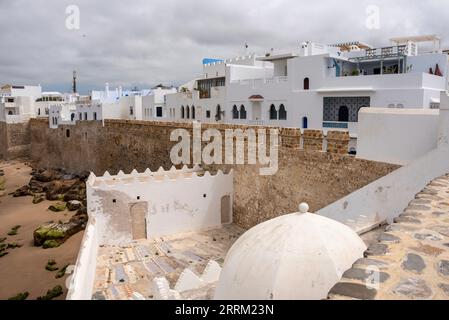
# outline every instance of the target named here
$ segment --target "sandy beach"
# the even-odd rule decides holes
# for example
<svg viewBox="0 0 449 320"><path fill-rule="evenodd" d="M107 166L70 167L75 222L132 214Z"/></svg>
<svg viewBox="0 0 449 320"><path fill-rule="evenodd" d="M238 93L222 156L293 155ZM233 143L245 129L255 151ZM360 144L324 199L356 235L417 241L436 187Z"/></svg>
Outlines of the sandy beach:
<svg viewBox="0 0 449 320"><path fill-rule="evenodd" d="M48 260L52 259L56 260L56 266L61 268L68 264L75 264L83 233L79 232L73 236L58 248L48 249L33 246L33 231L42 224L51 221L68 220L74 213L66 211L57 213L52 212L47 209L53 202L46 200L38 204L33 204L31 196L15 198L8 194L20 187L29 184L31 169L26 163L18 161L0 161L0 170L4 171L6 182L4 192L0 191L0 238L8 238L2 243L17 243L23 246L15 249L8 249L8 254L0 258L0 300L7 299L23 292L29 292L29 300L45 295L47 291L58 285L62 286L64 291L63 295L55 299L65 299L67 291L65 284L66 275L60 279L55 278L57 271L50 272L45 269ZM21 225L16 236L6 235L16 225Z"/></svg>

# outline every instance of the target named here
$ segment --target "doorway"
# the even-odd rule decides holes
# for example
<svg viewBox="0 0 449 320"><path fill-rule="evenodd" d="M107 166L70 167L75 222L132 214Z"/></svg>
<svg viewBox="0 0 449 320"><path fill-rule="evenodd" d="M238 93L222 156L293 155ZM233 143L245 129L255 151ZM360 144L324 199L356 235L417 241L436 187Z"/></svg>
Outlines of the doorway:
<svg viewBox="0 0 449 320"><path fill-rule="evenodd" d="M141 202L135 203L130 205L131 222L132 236L134 240L146 239L147 237L146 215L148 206L148 202Z"/></svg>
<svg viewBox="0 0 449 320"><path fill-rule="evenodd" d="M345 106L340 106L338 113L338 121L341 122L349 122L349 111L347 107Z"/></svg>
<svg viewBox="0 0 449 320"><path fill-rule="evenodd" d="M252 120L257 121L263 120L262 119L262 115L261 104L260 102L252 102Z"/></svg>
<svg viewBox="0 0 449 320"><path fill-rule="evenodd" d="M232 222L231 200L231 197L228 195L221 197L221 223L224 224L228 224Z"/></svg>

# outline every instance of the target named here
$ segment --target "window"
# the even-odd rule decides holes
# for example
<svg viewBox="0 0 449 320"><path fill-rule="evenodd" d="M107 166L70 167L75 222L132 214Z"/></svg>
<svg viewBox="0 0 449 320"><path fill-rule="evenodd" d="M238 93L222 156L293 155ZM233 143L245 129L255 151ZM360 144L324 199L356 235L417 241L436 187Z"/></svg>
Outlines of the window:
<svg viewBox="0 0 449 320"><path fill-rule="evenodd" d="M71 121L73 122L75 119L75 113L72 113L71 116Z"/></svg>
<svg viewBox="0 0 449 320"><path fill-rule="evenodd" d="M181 118L184 119L185 117L185 110L183 105L181 108Z"/></svg>
<svg viewBox="0 0 449 320"><path fill-rule="evenodd" d="M206 118L210 118L211 117L211 113L210 110L206 110Z"/></svg>
<svg viewBox="0 0 449 320"><path fill-rule="evenodd" d="M97 118L97 113L95 112L93 112L93 118L96 122Z"/></svg>
<svg viewBox="0 0 449 320"><path fill-rule="evenodd" d="M190 108L188 105L186 108L186 118L189 119L190 119Z"/></svg>
<svg viewBox="0 0 449 320"><path fill-rule="evenodd" d="M69 138L70 136L70 131L68 128L66 131L66 137Z"/></svg>
<svg viewBox="0 0 449 320"><path fill-rule="evenodd" d="M13 115L13 112L12 111L8 111L8 115Z"/></svg>
<svg viewBox="0 0 449 320"><path fill-rule="evenodd" d="M307 117L303 117L302 120L302 127L303 129L307 129L308 127L308 119Z"/></svg>
<svg viewBox="0 0 449 320"><path fill-rule="evenodd" d="M274 105L273 103L270 107L270 120L277 120L277 111L275 106Z"/></svg>
<svg viewBox="0 0 449 320"><path fill-rule="evenodd" d="M157 106L159 107L156 107L156 117L162 117L163 115L163 111L161 106Z"/></svg>
<svg viewBox="0 0 449 320"><path fill-rule="evenodd" d="M282 104L281 103L279 110L279 120L287 120L287 112L284 105Z"/></svg>
<svg viewBox="0 0 449 320"><path fill-rule="evenodd" d="M349 122L349 111L347 107L348 106L340 106L338 113L338 121L341 122Z"/></svg>
<svg viewBox="0 0 449 320"><path fill-rule="evenodd" d="M191 108L192 119L195 119L195 108L193 105Z"/></svg>
<svg viewBox="0 0 449 320"><path fill-rule="evenodd" d="M79 119L81 122L82 118L82 113L79 113Z"/></svg>
<svg viewBox="0 0 449 320"><path fill-rule="evenodd" d="M239 112L236 105L234 105L232 111L232 118L235 119L239 119Z"/></svg>
<svg viewBox="0 0 449 320"><path fill-rule="evenodd" d="M303 82L303 89L305 90L309 90L310 86L310 81L308 77L306 77Z"/></svg>
<svg viewBox="0 0 449 320"><path fill-rule="evenodd" d="M39 107L38 112L38 116L42 115L41 114L41 109Z"/></svg>
<svg viewBox="0 0 449 320"><path fill-rule="evenodd" d="M84 120L88 120L88 115L86 111L84 114Z"/></svg>
<svg viewBox="0 0 449 320"><path fill-rule="evenodd" d="M217 105L216 110L215 120L218 121L220 121L222 119L222 115L221 106L219 105Z"/></svg>
<svg viewBox="0 0 449 320"><path fill-rule="evenodd" d="M133 107L131 106L129 107L130 113L130 115L133 115Z"/></svg>
<svg viewBox="0 0 449 320"><path fill-rule="evenodd" d="M247 115L246 110L243 104L242 106L241 104L240 109L240 119L247 119Z"/></svg>

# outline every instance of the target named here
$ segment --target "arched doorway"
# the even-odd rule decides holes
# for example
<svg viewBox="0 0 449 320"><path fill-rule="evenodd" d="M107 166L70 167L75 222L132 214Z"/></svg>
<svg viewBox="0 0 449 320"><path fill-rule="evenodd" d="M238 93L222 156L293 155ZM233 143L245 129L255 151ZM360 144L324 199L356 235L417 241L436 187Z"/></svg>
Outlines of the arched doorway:
<svg viewBox="0 0 449 320"><path fill-rule="evenodd" d="M133 240L146 239L147 237L146 215L148 206L147 202L141 202L137 203L131 204L130 208L131 222L131 226L132 236Z"/></svg>
<svg viewBox="0 0 449 320"><path fill-rule="evenodd" d="M349 122L349 111L347 107L345 106L340 106L338 113L338 121L341 122Z"/></svg>

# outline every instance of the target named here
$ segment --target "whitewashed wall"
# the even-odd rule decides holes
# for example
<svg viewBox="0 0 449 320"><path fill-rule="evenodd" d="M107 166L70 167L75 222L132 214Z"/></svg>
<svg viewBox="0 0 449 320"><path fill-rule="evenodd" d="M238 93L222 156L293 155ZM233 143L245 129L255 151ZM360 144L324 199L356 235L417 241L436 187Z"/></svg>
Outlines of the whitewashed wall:
<svg viewBox="0 0 449 320"><path fill-rule="evenodd" d="M99 221L104 221L105 226L100 242L106 244L126 243L132 240L131 216L130 211L131 206L137 203L142 203L147 205L146 219L147 223L147 238L152 238L186 232L197 231L221 226L221 200L223 196L230 196L230 203L232 209L233 189L233 173L224 174L220 171L212 177L207 171L203 176L197 176L196 172L173 171L166 174L146 172L142 174L120 175L111 177L106 174L103 178L98 178L94 184L88 186L88 211Z"/></svg>
<svg viewBox="0 0 449 320"><path fill-rule="evenodd" d="M396 109L374 108L363 108L359 113L358 142L357 157L363 159L397 164L404 165L426 154L437 147L438 128L439 110L425 109Z"/></svg>
<svg viewBox="0 0 449 320"><path fill-rule="evenodd" d="M66 300L91 300L96 272L97 252L98 254L100 232L99 227L96 223L95 219L91 216L87 225L85 231L75 267L74 272L71 276L67 297Z"/></svg>
<svg viewBox="0 0 449 320"><path fill-rule="evenodd" d="M351 227L357 232L362 233L368 230L386 220L390 223L396 217L401 214L411 200L432 180L449 172L449 98L445 92L441 94L441 108L438 121L439 121L437 143L437 147L423 156L417 159L384 177L366 186L322 209L316 213L336 220L346 224Z"/></svg>

